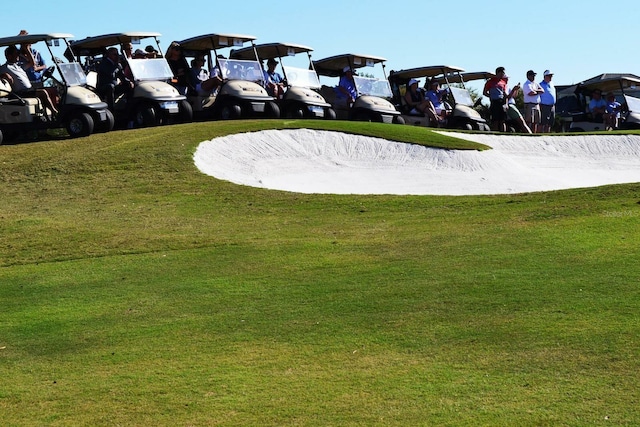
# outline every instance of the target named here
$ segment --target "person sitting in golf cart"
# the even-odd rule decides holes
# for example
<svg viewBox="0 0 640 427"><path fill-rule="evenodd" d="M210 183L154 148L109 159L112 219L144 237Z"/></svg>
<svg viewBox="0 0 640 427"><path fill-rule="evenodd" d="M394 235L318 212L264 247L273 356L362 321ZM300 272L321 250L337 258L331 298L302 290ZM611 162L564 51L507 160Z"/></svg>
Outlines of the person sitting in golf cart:
<svg viewBox="0 0 640 427"><path fill-rule="evenodd" d="M440 82L436 79L432 79L429 83L429 88L426 93L427 100L428 98L433 106L437 115L436 118L438 124L440 125L445 124L450 111L445 103L444 98L449 91L440 89Z"/></svg>
<svg viewBox="0 0 640 427"><path fill-rule="evenodd" d="M204 68L205 60L202 55L197 55L191 62L191 68L189 74L189 95L200 96L208 96L222 84L222 80L218 75L210 76L209 72Z"/></svg>
<svg viewBox="0 0 640 427"><path fill-rule="evenodd" d="M597 122L603 122L606 109L606 101L602 97L602 93L600 89L595 89L592 94L592 98L589 103L588 107L588 111L592 116L593 120Z"/></svg>
<svg viewBox="0 0 640 427"><path fill-rule="evenodd" d="M97 68L97 78L96 89L98 93L107 103L110 109L113 111L116 97L122 94L128 94L132 92L134 85L132 81L125 74L124 69L120 61L118 50L116 47L109 47L107 51Z"/></svg>
<svg viewBox="0 0 640 427"><path fill-rule="evenodd" d="M433 123L438 123L438 115L431 101L425 97L424 92L418 87L419 81L411 78L407 84L407 90L405 93L404 100L409 110L409 115L421 115L428 116Z"/></svg>
<svg viewBox="0 0 640 427"><path fill-rule="evenodd" d="M267 69L264 73L265 83L265 87L270 96L272 96L278 99L282 99L284 95L285 90L284 79L279 73L275 71L278 61L273 58L269 58L267 62Z"/></svg>
<svg viewBox="0 0 640 427"><path fill-rule="evenodd" d="M347 108L354 103L358 95L354 79L354 75L355 73L350 66L343 67L343 74L340 78L338 86L336 88L336 102Z"/></svg>
<svg viewBox="0 0 640 427"><path fill-rule="evenodd" d="M45 108L48 108L55 116L58 112L48 92L41 88L34 88L23 66L19 61L20 55L20 50L14 45L10 45L5 50L6 63L0 67L0 74L11 85L14 92L18 95L24 97L28 97L33 96L39 98ZM33 57L29 55L27 66L33 66Z"/></svg>

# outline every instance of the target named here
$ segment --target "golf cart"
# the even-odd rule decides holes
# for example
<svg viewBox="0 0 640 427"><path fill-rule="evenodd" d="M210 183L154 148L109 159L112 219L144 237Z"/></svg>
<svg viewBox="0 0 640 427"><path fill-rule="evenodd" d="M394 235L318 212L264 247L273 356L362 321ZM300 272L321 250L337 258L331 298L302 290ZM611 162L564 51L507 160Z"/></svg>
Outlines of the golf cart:
<svg viewBox="0 0 640 427"><path fill-rule="evenodd" d="M211 117L225 119L235 119L251 117L261 117L276 118L280 117L280 111L275 98L269 95L264 87L264 74L253 46L255 37L246 35L228 34L208 34L187 39L179 42L186 56L202 55L207 57L208 69L215 71L222 80L222 84L212 94L204 96L198 95L189 97L196 113L206 118ZM245 59L228 59L218 53L226 49L241 48L247 42L251 43L252 55L247 54Z"/></svg>
<svg viewBox="0 0 640 427"><path fill-rule="evenodd" d="M249 60L254 59L256 51L261 61L273 59L279 59L287 88L282 99L278 100L282 114L289 118L315 118L336 119L336 113L320 94L314 90L320 90L320 82L311 60L311 48L301 45L285 43L271 43L255 45L255 50L251 47L244 48L232 51L231 58ZM306 53L308 60L308 68L298 68L283 64L284 58L294 56L301 53Z"/></svg>
<svg viewBox="0 0 640 427"><path fill-rule="evenodd" d="M49 34L31 34L0 38L0 47L32 44L43 54L45 45L51 56L52 64L43 74L43 81L33 85L47 91L60 113L54 116L45 107L40 99L35 97L21 97L14 93L8 81L0 80L0 144L4 137L8 140L26 132L65 128L71 137L87 136L96 131L106 132L113 128L113 117L107 108L107 104L101 101L97 95L86 87L86 78L81 66L75 62L64 63L54 55L52 48L59 47L68 48L67 38L74 37L70 34L53 33ZM55 99L60 99L56 104Z"/></svg>
<svg viewBox="0 0 640 427"><path fill-rule="evenodd" d="M441 65L439 66L428 66L390 72L389 80L393 94L393 100L403 112L403 117L407 123L427 126L431 125L429 117L410 115L404 98L409 80L414 79L437 79L441 85L446 86L448 93L446 97L446 104L450 107L446 128L487 131L489 127L484 118L474 109L475 105L468 91L463 84L468 81L490 78L491 72L473 72L465 73L462 68L451 66ZM452 86L453 83L458 84L462 87Z"/></svg>
<svg viewBox="0 0 640 427"><path fill-rule="evenodd" d="M623 108L619 125L619 129L640 129L640 98L632 96L630 94L638 95L640 90L640 77L630 74L602 74L586 81L558 91L558 99L556 105L556 112L563 122L569 122L569 131L573 132L605 130L605 125L601 118L593 117L587 109L593 92L597 89L604 95L611 91Z"/></svg>
<svg viewBox="0 0 640 427"><path fill-rule="evenodd" d="M192 118L192 110L184 95L180 94L177 89L170 84L173 74L166 59L162 56L153 58L128 58L127 63L133 77L134 87L132 93L128 95L122 94L115 99L113 112L118 123L126 125L131 122L135 125L141 127L153 126L175 122L190 122ZM95 89L97 81L97 67L109 47L115 47L119 49L122 44L127 43L138 45L145 39L153 39L159 53L160 49L158 38L161 34L150 32L123 32L90 37L72 42L70 46L72 52L80 62L81 58L85 58L85 64L88 70L88 80Z"/></svg>
<svg viewBox="0 0 640 427"><path fill-rule="evenodd" d="M351 105L340 103L337 96L337 88L323 85L320 93L334 108L338 119L346 120L368 121L405 124L400 112L387 100L392 98L392 94L386 76L384 64L386 59L369 55L343 54L312 62L319 75L336 78L342 76L344 68L348 67L355 71L364 67L373 67L377 64L381 64L384 79L354 75L355 86L358 96Z"/></svg>

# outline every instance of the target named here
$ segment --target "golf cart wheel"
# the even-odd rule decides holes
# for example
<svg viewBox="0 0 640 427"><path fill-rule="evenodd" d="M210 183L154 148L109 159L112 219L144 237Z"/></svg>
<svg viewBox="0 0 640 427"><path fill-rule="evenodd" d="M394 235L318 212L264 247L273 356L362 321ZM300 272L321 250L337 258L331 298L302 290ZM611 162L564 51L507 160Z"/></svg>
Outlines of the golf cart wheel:
<svg viewBox="0 0 640 427"><path fill-rule="evenodd" d="M473 129L473 125L470 123L465 123L461 125L460 129L463 130L472 131Z"/></svg>
<svg viewBox="0 0 640 427"><path fill-rule="evenodd" d="M135 118L135 124L139 127L147 127L159 125L160 121L159 112L155 106L151 104L142 104L136 109Z"/></svg>
<svg viewBox="0 0 640 427"><path fill-rule="evenodd" d="M234 104L228 104L223 106L220 112L221 118L224 120L228 120L239 119L242 115L242 110L240 105Z"/></svg>
<svg viewBox="0 0 640 427"><path fill-rule="evenodd" d="M296 105L286 110L287 111L286 116L288 118L296 119L300 119L304 118L304 109L301 107Z"/></svg>
<svg viewBox="0 0 640 427"><path fill-rule="evenodd" d="M94 121L96 124L96 132L100 132L102 133L112 131L115 125L115 118L113 114L110 110L106 110L106 120L102 122L100 122L94 119Z"/></svg>
<svg viewBox="0 0 640 427"><path fill-rule="evenodd" d="M78 111L71 114L67 122L66 127L67 131L72 138L87 136L93 133L94 127L94 121L89 113L83 112Z"/></svg>
<svg viewBox="0 0 640 427"><path fill-rule="evenodd" d="M272 101L268 101L265 106L265 113L266 117L271 118L279 118L280 116L280 109L278 105L274 102Z"/></svg>
<svg viewBox="0 0 640 427"><path fill-rule="evenodd" d="M336 120L337 116L337 115L334 109L332 108L326 108L324 118L327 120Z"/></svg>
<svg viewBox="0 0 640 427"><path fill-rule="evenodd" d="M192 121L193 119L193 111L190 103L186 100L181 100L179 106L179 119L180 123L188 123Z"/></svg>
<svg viewBox="0 0 640 427"><path fill-rule="evenodd" d="M360 110L354 113L352 117L354 121L368 121L366 122L376 121L369 112L368 112Z"/></svg>
<svg viewBox="0 0 640 427"><path fill-rule="evenodd" d="M405 124L405 121L403 117L399 115L393 118L393 123L396 124Z"/></svg>

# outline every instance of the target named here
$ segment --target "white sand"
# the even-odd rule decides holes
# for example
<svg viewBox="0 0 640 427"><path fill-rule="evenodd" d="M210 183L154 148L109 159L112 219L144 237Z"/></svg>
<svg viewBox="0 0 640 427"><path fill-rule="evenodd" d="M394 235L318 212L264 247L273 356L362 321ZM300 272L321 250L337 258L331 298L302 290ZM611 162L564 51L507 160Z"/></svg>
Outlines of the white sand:
<svg viewBox="0 0 640 427"><path fill-rule="evenodd" d="M505 194L600 186L610 184L640 182L640 135L579 135L530 137L522 136L449 133L450 135L491 146L493 150L475 151L434 149L412 144L403 144L375 138L331 132L301 129L238 134L218 138L201 143L194 156L195 164L203 173L239 184L263 188L303 193L453 195Z"/></svg>

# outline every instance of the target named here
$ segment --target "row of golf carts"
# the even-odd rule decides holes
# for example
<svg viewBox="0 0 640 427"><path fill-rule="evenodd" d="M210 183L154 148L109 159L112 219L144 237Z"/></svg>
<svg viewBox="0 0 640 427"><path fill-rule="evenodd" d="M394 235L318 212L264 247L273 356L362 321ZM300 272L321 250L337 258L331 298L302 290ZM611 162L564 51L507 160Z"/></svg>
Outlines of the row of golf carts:
<svg viewBox="0 0 640 427"><path fill-rule="evenodd" d="M448 88L447 101L450 111L447 127L461 129L486 131L490 129L477 110L464 82L489 78L492 73L484 72L467 73L459 67L433 66L394 71L387 77L384 58L369 55L345 54L313 61L310 47L284 43L254 44L255 37L235 34L209 34L182 40L179 44L186 58L205 57L209 69L215 69L223 83L213 94L182 94L170 83L174 76L167 60L161 56L128 59L127 64L134 83L133 92L116 98L112 110L96 94L96 68L108 48L130 43L136 46L152 43L161 52L157 33L143 32L130 32L103 35L72 41L73 35L63 33L24 35L0 38L0 48L12 45L33 45L41 52L47 49L53 63L44 74L42 86L57 102L59 113L53 116L36 97L23 98L13 92L9 83L0 79L0 142L28 132L39 132L63 127L71 137L85 136L119 127L142 127L190 121L194 119L232 119L254 117L275 118L279 117L359 120L430 126L429 118L409 114L403 105L408 82L412 79L438 79L442 85ZM321 85L319 76L338 79L346 68L363 72L365 67L381 67L384 78L374 78L367 72L355 73L353 82L359 95L351 105L338 102L335 86ZM278 59L287 89L281 99L268 94L264 85L265 76L262 61ZM623 94L625 103L629 110L623 123L632 125L640 100ZM288 61L298 55L306 56L303 66L291 66ZM67 63L54 53L55 48L63 49ZM577 112L571 126L578 130L579 117Z"/></svg>
<svg viewBox="0 0 640 427"><path fill-rule="evenodd" d="M217 69L223 83L214 94L204 96L196 94L183 95L170 83L174 75L165 57L128 58L127 64L135 85L131 94L118 96L111 110L96 94L96 68L108 48L130 43L136 46L151 43L161 52L157 33L143 32L128 32L103 35L72 41L73 35L61 33L25 35L0 38L0 48L12 45L33 45L41 52L48 51L51 61L41 84L57 102L59 113L54 116L47 111L38 98L23 98L14 93L7 81L0 81L0 143L22 133L64 128L71 137L87 136L95 132L106 132L117 126L141 127L192 121L194 117L198 119L230 119L252 117L277 117L363 120L396 123L415 122L416 118L405 115L397 108L401 103L402 95L397 89L417 74L415 69L394 73L386 80L385 59L369 55L345 54L315 61L311 59L311 47L293 44L277 43L255 45L253 36L230 34L207 34L178 42L188 58L205 57L210 69ZM366 73L353 77L359 96L352 105L342 105L336 102L335 88L320 84L319 76L339 77L346 66L354 70L381 65L384 78L369 77ZM465 107L471 102L467 90L457 88L452 90L453 114L452 126L482 129L481 118ZM261 61L278 59L288 88L281 100L270 96L264 88L264 71ZM430 67L423 76L441 75L447 82L465 83L459 69L454 67ZM304 54L307 61L304 67L285 64L291 57ZM66 62L54 53L54 48L62 48Z"/></svg>

